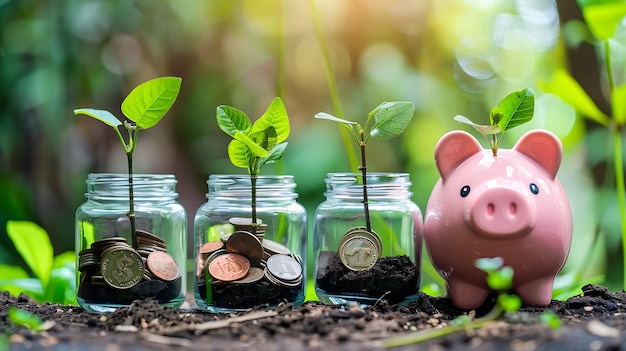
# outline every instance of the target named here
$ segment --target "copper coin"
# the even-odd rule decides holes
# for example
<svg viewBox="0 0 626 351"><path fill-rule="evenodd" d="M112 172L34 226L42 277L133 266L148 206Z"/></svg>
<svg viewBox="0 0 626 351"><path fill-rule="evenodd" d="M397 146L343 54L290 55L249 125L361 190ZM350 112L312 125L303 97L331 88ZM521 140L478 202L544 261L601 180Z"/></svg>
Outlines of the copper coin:
<svg viewBox="0 0 626 351"><path fill-rule="evenodd" d="M162 280L167 281L173 281L179 277L179 268L172 256L165 252L159 251L155 251L150 253L147 259L146 263L149 270L153 275Z"/></svg>
<svg viewBox="0 0 626 351"><path fill-rule="evenodd" d="M165 244L165 240L158 236L146 231L142 230L136 230L137 239L138 238L144 238L147 240L155 241L161 243L161 244Z"/></svg>
<svg viewBox="0 0 626 351"><path fill-rule="evenodd" d="M235 231L229 238L225 245L227 251L231 253L236 253L245 256L249 260L251 265L258 266L263 258L264 250L260 241L257 237L246 231Z"/></svg>
<svg viewBox="0 0 626 351"><path fill-rule="evenodd" d="M211 261L208 267L208 270L212 277L218 280L225 281L232 281L240 279L246 276L250 268L250 261L246 258L240 255L232 253L227 253L217 257Z"/></svg>
<svg viewBox="0 0 626 351"><path fill-rule="evenodd" d="M204 244L200 247L199 252L201 254L209 254L217 250L222 248L225 244L221 241L211 241Z"/></svg>
<svg viewBox="0 0 626 351"><path fill-rule="evenodd" d="M140 255L132 249L115 249L102 256L101 269L102 275L105 281L111 286L120 289L126 289L131 288L140 282L144 273L144 264Z"/></svg>

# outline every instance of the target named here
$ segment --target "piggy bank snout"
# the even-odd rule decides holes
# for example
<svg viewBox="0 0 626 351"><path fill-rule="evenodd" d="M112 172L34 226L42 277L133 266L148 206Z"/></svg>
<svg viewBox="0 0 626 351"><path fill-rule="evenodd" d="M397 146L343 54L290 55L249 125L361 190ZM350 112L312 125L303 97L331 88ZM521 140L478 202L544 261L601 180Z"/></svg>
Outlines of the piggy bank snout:
<svg viewBox="0 0 626 351"><path fill-rule="evenodd" d="M506 188L493 188L487 190L478 196L475 202L471 205L468 218L470 225L476 234L495 239L508 239L528 234L533 228L535 224L536 213L536 209L533 201L527 197L531 196Z"/></svg>

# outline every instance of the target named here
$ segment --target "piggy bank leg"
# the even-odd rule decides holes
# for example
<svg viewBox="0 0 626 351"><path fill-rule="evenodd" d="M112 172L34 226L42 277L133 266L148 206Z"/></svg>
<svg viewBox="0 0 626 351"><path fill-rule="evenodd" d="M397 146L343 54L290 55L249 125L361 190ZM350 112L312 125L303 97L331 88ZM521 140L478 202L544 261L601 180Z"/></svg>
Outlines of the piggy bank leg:
<svg viewBox="0 0 626 351"><path fill-rule="evenodd" d="M553 275L549 277L544 277L537 279L531 281L518 286L515 290L525 304L539 306L546 306L550 304L552 298L552 294L554 279Z"/></svg>
<svg viewBox="0 0 626 351"><path fill-rule="evenodd" d="M481 306L491 291L486 289L461 280L450 278L447 283L449 296L456 307L468 310L477 308Z"/></svg>

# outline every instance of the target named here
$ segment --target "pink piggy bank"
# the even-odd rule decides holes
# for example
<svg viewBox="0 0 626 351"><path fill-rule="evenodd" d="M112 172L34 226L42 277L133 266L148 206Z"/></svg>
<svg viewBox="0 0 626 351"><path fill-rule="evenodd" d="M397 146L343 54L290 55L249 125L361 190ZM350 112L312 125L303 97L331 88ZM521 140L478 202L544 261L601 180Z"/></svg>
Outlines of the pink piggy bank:
<svg viewBox="0 0 626 351"><path fill-rule="evenodd" d="M550 304L554 279L565 263L570 248L572 233L572 223L571 212L566 195L556 176L562 157L562 145L556 136L546 131L536 130L525 134L511 150L500 149L495 157L491 150L484 150L475 138L467 132L455 131L446 134L439 140L435 150L435 162L441 177L433 189L427 205L425 219L425 244L435 267L446 281L448 293L454 305L463 309L473 309L480 306L491 291L486 282L486 273L475 267L475 261L480 258L501 257L506 265L514 269L513 288L525 304L543 306Z"/></svg>

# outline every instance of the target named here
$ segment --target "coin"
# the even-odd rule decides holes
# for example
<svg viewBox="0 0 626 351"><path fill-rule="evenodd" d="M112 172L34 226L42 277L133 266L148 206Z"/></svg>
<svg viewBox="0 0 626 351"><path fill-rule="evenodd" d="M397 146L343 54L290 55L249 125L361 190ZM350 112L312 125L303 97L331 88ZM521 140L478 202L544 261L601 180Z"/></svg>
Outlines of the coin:
<svg viewBox="0 0 626 351"><path fill-rule="evenodd" d="M378 249L378 256L382 255L382 242L379 235L375 231L371 230L372 231L367 231L366 227L354 227L347 232L344 236L345 240L346 240L353 236L357 235L364 236L373 241Z"/></svg>
<svg viewBox="0 0 626 351"><path fill-rule="evenodd" d="M226 251L243 255L249 260L252 266L258 266L263 258L264 251L261 242L257 237L250 233L245 231L235 231L229 238L225 245Z"/></svg>
<svg viewBox="0 0 626 351"><path fill-rule="evenodd" d="M225 244L221 241L211 241L202 245L199 250L199 253L204 254L209 254L217 250L222 248Z"/></svg>
<svg viewBox="0 0 626 351"><path fill-rule="evenodd" d="M165 281L173 281L179 277L179 268L172 256L165 252L159 251L155 251L150 253L147 259L146 263L149 271L158 278Z"/></svg>
<svg viewBox="0 0 626 351"><path fill-rule="evenodd" d="M338 251L341 262L348 268L355 271L369 269L378 261L379 255L379 251L374 241L366 236L356 235L352 235L346 240L342 239Z"/></svg>
<svg viewBox="0 0 626 351"><path fill-rule="evenodd" d="M241 284L247 284L255 282L263 278L264 274L264 270L260 268L256 267L250 267L249 271L247 275L241 279L233 281L232 282L232 283Z"/></svg>
<svg viewBox="0 0 626 351"><path fill-rule="evenodd" d="M107 284L118 289L126 289L131 288L140 282L144 273L144 265L141 257L134 249L128 249L120 248L108 252L102 257L101 268L102 275Z"/></svg>
<svg viewBox="0 0 626 351"><path fill-rule="evenodd" d="M270 255L277 254L282 254L287 255L291 254L291 251L285 246L275 241L270 240L268 239L264 239L262 243L262 244L264 248Z"/></svg>
<svg viewBox="0 0 626 351"><path fill-rule="evenodd" d="M209 263L208 270L212 277L218 280L225 281L231 281L240 279L246 276L250 268L250 261L246 258L238 254L232 253L226 253L215 258Z"/></svg>
<svg viewBox="0 0 626 351"><path fill-rule="evenodd" d="M149 232L142 230L136 230L137 239L145 239L150 241L154 241L162 244L165 245L165 240L160 237Z"/></svg>
<svg viewBox="0 0 626 351"><path fill-rule="evenodd" d="M294 258L288 255L275 254L271 256L267 261L267 268L271 274L277 278L282 281L293 281L297 279L302 276L302 268Z"/></svg>

